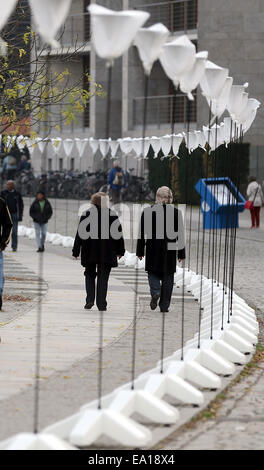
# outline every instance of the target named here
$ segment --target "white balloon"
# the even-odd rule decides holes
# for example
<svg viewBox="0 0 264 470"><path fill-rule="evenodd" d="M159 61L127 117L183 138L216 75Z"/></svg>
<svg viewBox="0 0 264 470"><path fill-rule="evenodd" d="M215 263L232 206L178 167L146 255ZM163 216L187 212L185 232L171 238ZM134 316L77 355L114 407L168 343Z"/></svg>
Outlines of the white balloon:
<svg viewBox="0 0 264 470"><path fill-rule="evenodd" d="M140 157L142 155L143 145L143 139L141 138L133 138L132 143L132 147L134 151L135 152L137 157Z"/></svg>
<svg viewBox="0 0 264 470"><path fill-rule="evenodd" d="M0 19L0 31L4 27L8 19L15 7L18 0L0 0L0 12L1 10Z"/></svg>
<svg viewBox="0 0 264 470"><path fill-rule="evenodd" d="M150 140L150 145L152 146L154 153L154 157L155 159L155 155L156 157L160 151L161 147L160 138L159 138L155 136L153 136Z"/></svg>
<svg viewBox="0 0 264 470"><path fill-rule="evenodd" d="M206 61L205 70L204 74L201 79L200 84L203 93L210 101L214 99L218 99L222 91L228 76L229 70L221 67L217 65L210 61Z"/></svg>
<svg viewBox="0 0 264 470"><path fill-rule="evenodd" d="M142 11L134 10L114 11L95 4L92 4L87 8L91 15L92 35L92 41L98 56L106 60L111 63L117 58L123 55L132 43L138 31L148 19L150 15L149 13Z"/></svg>
<svg viewBox="0 0 264 470"><path fill-rule="evenodd" d="M178 86L181 76L185 74L192 69L194 65L196 57L196 50L194 45L185 34L170 42L166 43L160 56L160 61L164 70L167 75L173 82L175 86Z"/></svg>
<svg viewBox="0 0 264 470"><path fill-rule="evenodd" d="M176 135L173 135L173 153L176 157L178 155L180 146L183 140L183 134L180 133Z"/></svg>
<svg viewBox="0 0 264 470"><path fill-rule="evenodd" d="M101 153L103 158L105 158L107 155L110 147L109 144L109 139L99 139L99 149Z"/></svg>
<svg viewBox="0 0 264 470"><path fill-rule="evenodd" d="M37 138L35 139L37 140L35 140L37 144L38 149L40 150L41 154L43 154L45 149L47 145L47 139Z"/></svg>
<svg viewBox="0 0 264 470"><path fill-rule="evenodd" d="M89 139L89 144L92 150L93 156L96 153L99 147L99 143L98 140L96 140L92 138ZM81 140L79 139L75 139L76 141L77 149L78 147L78 140Z"/></svg>
<svg viewBox="0 0 264 470"><path fill-rule="evenodd" d="M20 151L24 150L24 149L26 145L26 141L24 136L23 135L19 135L16 140L16 143Z"/></svg>
<svg viewBox="0 0 264 470"><path fill-rule="evenodd" d="M168 156L170 152L172 146L173 140L171 135L168 135L161 137L160 141L161 145L162 153L163 151L164 156Z"/></svg>
<svg viewBox="0 0 264 470"><path fill-rule="evenodd" d="M217 118L221 118L227 107L229 100L231 88L233 84L233 78L228 76L223 87L222 91L219 96L218 99L213 99L212 102L212 113L214 116L213 121ZM210 106L210 101L207 97L208 103Z"/></svg>
<svg viewBox="0 0 264 470"><path fill-rule="evenodd" d="M64 139L63 141L63 145L66 156L69 157L73 149L74 145L74 141L71 139Z"/></svg>
<svg viewBox="0 0 264 470"><path fill-rule="evenodd" d="M255 119L257 114L257 110L252 110L246 121L243 122L242 127L243 132L245 133L249 130L253 123Z"/></svg>
<svg viewBox="0 0 264 470"><path fill-rule="evenodd" d="M191 70L183 75L180 79L180 87L181 91L187 94L189 99L193 101L194 98L191 92L196 89L200 82L204 74L206 61L208 57L208 51L203 51L196 54L196 59L194 64Z"/></svg>
<svg viewBox="0 0 264 470"><path fill-rule="evenodd" d="M118 140L118 141L120 145L121 151L126 155L130 153L133 149L133 142L131 138L129 137L125 137L127 138L119 139Z"/></svg>
<svg viewBox="0 0 264 470"><path fill-rule="evenodd" d="M253 98L249 98L246 106L242 113L238 116L237 115L237 120L239 123L243 123L249 119L252 115L252 112L256 111L260 106L261 104L259 101Z"/></svg>
<svg viewBox="0 0 264 470"><path fill-rule="evenodd" d="M227 144L231 142L231 140L233 140L235 136L235 124L232 119L231 117L228 117L224 118L224 129L225 141Z"/></svg>
<svg viewBox="0 0 264 470"><path fill-rule="evenodd" d="M59 138L52 138L51 141L52 146L55 153L58 154L60 150L62 143L62 139L58 137Z"/></svg>
<svg viewBox="0 0 264 470"><path fill-rule="evenodd" d="M199 144L197 140L197 134L196 136L195 132L187 132L189 133L185 134L185 140L186 146L189 151L189 152L193 152L198 146Z"/></svg>
<svg viewBox="0 0 264 470"><path fill-rule="evenodd" d="M245 89L243 85L232 85L230 93L229 100L227 106L228 112L229 112L232 119L235 120L242 114L245 109L247 105L248 99L248 93L245 93Z"/></svg>
<svg viewBox="0 0 264 470"><path fill-rule="evenodd" d="M41 36L44 41L52 47L57 48L61 45L54 39L59 29L64 23L68 14L71 4L71 0L29 0L30 5L37 31Z"/></svg>
<svg viewBox="0 0 264 470"><path fill-rule="evenodd" d="M204 134L202 131L198 130L199 131L194 131L196 135L198 146L202 148L203 149L205 149L206 143L207 142Z"/></svg>
<svg viewBox="0 0 264 470"><path fill-rule="evenodd" d="M170 33L168 29L161 23L158 23L148 28L141 28L138 32L135 38L134 43L138 50L140 58L142 62L146 75L150 75L154 62L158 59L162 51L162 48L168 38Z"/></svg>
<svg viewBox="0 0 264 470"><path fill-rule="evenodd" d="M114 140L110 140L109 143L111 151L111 155L113 159L116 156L118 148L119 148L119 142Z"/></svg>

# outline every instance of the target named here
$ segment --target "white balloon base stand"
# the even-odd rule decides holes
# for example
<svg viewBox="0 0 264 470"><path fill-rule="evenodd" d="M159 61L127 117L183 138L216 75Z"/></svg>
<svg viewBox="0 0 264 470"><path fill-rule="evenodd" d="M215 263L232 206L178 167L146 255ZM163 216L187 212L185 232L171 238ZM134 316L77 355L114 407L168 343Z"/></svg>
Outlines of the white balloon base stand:
<svg viewBox="0 0 264 470"><path fill-rule="evenodd" d="M44 433L46 434L21 433L16 435L12 437L7 440L0 443L0 450L79 450L54 435Z"/></svg>

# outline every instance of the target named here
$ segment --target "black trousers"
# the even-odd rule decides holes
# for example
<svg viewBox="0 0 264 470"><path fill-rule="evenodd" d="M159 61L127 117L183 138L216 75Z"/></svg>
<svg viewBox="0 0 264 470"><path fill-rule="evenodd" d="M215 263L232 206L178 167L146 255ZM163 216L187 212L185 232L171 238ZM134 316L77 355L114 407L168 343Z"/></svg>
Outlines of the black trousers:
<svg viewBox="0 0 264 470"><path fill-rule="evenodd" d="M160 298L159 305L161 312L166 311L170 306L173 289L174 281L174 273L167 274L166 276L164 275L151 272L148 272L148 277L151 295L151 296L158 295Z"/></svg>
<svg viewBox="0 0 264 470"><path fill-rule="evenodd" d="M86 267L84 275L85 275L85 280L87 297L86 298L86 303L90 303L94 304L96 295L96 303L98 310L103 311L107 310L107 301L106 301L108 286L109 277L111 270L111 266L102 264L97 265L95 264L91 264ZM94 284L97 276L97 286Z"/></svg>

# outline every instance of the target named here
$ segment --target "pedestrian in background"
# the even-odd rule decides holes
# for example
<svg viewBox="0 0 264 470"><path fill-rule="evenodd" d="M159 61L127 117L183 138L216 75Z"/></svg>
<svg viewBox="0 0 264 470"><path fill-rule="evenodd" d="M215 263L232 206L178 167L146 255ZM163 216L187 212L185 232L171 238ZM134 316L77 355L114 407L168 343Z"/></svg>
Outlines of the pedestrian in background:
<svg viewBox="0 0 264 470"><path fill-rule="evenodd" d="M17 251L18 241L18 223L22 221L23 217L24 205L22 197L20 193L15 188L15 184L13 180L9 180L6 184L6 190L2 191L1 196L5 201L10 213L13 225L12 236L12 243L11 245L13 253Z"/></svg>
<svg viewBox="0 0 264 470"><path fill-rule="evenodd" d="M122 169L118 160L115 160L113 164L113 168L112 169L109 173L108 180L108 186L110 190L110 194L112 199L113 204L120 204L122 201L122 194L127 185L127 178L125 173Z"/></svg>
<svg viewBox="0 0 264 470"><path fill-rule="evenodd" d="M10 180L15 178L17 170L17 161L16 157L11 154L10 154L6 156L3 161L3 177L8 179Z"/></svg>
<svg viewBox="0 0 264 470"><path fill-rule="evenodd" d="M260 227L260 213L264 200L262 189L261 187L254 176L250 176L252 177L249 177L249 184L247 190L247 194L249 202L250 200L253 204L253 205L250 211L251 215L251 229L258 228Z"/></svg>
<svg viewBox="0 0 264 470"><path fill-rule="evenodd" d="M4 265L3 252L7 246L10 240L12 228L12 222L10 214L7 206L4 199L0 197L0 311L2 308L2 298L5 278L4 280Z"/></svg>
<svg viewBox="0 0 264 470"><path fill-rule="evenodd" d="M173 196L172 192L169 188L164 186L158 189L156 196L156 204L145 209L142 214L137 245L137 255L141 260L144 256L146 247L146 259L145 268L148 273L149 287L150 285L151 300L150 304L151 310L155 310L159 304L160 312L168 312L170 306L174 282L174 275L176 271L177 261L177 257L180 262L185 260L184 233L183 221L181 212L173 206Z"/></svg>
<svg viewBox="0 0 264 470"><path fill-rule="evenodd" d="M46 239L47 229L48 222L52 216L53 212L51 204L45 196L45 193L41 191L38 191L35 201L32 204L30 208L30 215L33 219L36 236L37 245L38 249L37 252L42 253L45 251L45 243Z"/></svg>
<svg viewBox="0 0 264 470"><path fill-rule="evenodd" d="M125 252L123 235L122 234L122 228L116 213L109 209L109 198L104 192L100 192L93 195L91 199L91 208L81 217L73 248L73 257L77 260L81 252L81 265L85 268L86 298L86 303L84 308L88 310L92 309L95 301L95 281L97 276L96 300L96 304L99 311L107 311L107 296L108 282L111 269L118 266L117 258L121 258ZM86 230L82 234L82 225L85 221L90 222L85 226ZM110 227L114 228L116 237Z"/></svg>

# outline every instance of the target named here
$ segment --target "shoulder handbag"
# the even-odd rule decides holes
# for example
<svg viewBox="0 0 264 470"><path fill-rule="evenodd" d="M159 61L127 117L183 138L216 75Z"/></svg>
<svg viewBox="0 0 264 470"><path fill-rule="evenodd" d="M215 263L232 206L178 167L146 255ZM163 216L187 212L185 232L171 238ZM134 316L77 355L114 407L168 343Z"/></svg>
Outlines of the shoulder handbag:
<svg viewBox="0 0 264 470"><path fill-rule="evenodd" d="M255 196L253 201L246 201L245 206L244 205L245 209L252 210L254 206L255 201L257 194L258 193L260 188L259 189L259 185L256 191Z"/></svg>

